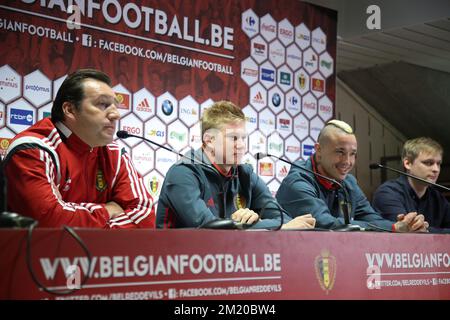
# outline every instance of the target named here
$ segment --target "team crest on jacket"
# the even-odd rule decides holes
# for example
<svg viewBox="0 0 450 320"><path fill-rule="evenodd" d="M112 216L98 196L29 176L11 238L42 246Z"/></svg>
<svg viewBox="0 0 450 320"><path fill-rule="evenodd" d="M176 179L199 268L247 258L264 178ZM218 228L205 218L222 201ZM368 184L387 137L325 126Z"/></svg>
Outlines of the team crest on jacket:
<svg viewBox="0 0 450 320"><path fill-rule="evenodd" d="M246 200L242 195L238 194L237 193L234 197L233 201L235 206L236 210L244 208L246 208Z"/></svg>
<svg viewBox="0 0 450 320"><path fill-rule="evenodd" d="M107 186L106 181L104 177L104 175L102 171L101 170L97 170L96 179L96 189L101 192L105 190Z"/></svg>
<svg viewBox="0 0 450 320"><path fill-rule="evenodd" d="M322 289L328 294L332 289L335 281L336 271L337 266L335 257L330 254L329 250L322 250L321 255L317 256L314 263L315 266L316 276Z"/></svg>

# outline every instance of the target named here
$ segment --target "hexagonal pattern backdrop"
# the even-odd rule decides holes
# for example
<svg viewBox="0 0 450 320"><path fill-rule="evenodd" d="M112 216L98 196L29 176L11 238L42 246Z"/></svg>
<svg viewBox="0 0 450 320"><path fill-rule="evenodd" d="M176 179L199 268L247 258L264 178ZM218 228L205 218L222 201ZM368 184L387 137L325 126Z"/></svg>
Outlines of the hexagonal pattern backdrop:
<svg viewBox="0 0 450 320"><path fill-rule="evenodd" d="M248 151L243 162L251 164L274 194L289 170L289 165L276 159L267 158L257 161L254 155L258 152L267 152L291 161L305 158L312 154L314 144L321 129L334 114L334 81L336 38L336 13L295 0L272 3L268 1L250 1L245 5L237 0L226 0L220 5L214 0L195 1L185 0L177 15L194 20L201 16L202 28L209 23L232 27L234 50L216 49L198 44L190 46L210 53L198 53L189 48L190 42L161 36L162 44L153 44L110 34L105 30L97 33L89 30L71 31L64 25L34 17L33 24L58 28L71 35L73 42L45 38L37 49L25 43L38 43L37 35L21 33L11 29L6 31L22 45L23 57L29 56L31 62L36 54L43 55L42 50L49 48L47 64L42 59L32 63L15 64L15 60L3 46L0 51L0 151L5 151L12 137L34 123L50 115L52 103L58 89L69 72L79 67L95 66L111 75L113 88L120 102L119 111L121 115L117 128L149 139L182 153L202 145L199 121L204 110L219 99L230 99L241 106L245 114L248 134ZM157 199L166 172L180 157L159 147L135 138L116 142L130 154L150 193ZM229 65L234 74L204 70L158 61L150 57L143 58L99 48L99 36L117 42L150 49L155 53L173 53ZM24 10L29 9L29 14L13 14L2 7L0 14L10 17L10 22L32 19L31 5L22 5ZM55 52L69 56L70 67L58 72L51 72L56 64ZM166 5L160 4L158 8L171 17L168 3L175 6L175 1L168 0ZM42 8L35 3L35 7L49 15L57 15L56 9ZM110 29L127 28L121 20L117 25L109 24ZM152 38L151 30L146 33L142 26L140 37ZM128 69L122 70L122 57L126 57ZM208 38L208 30L203 32L196 37ZM211 11L201 11L200 2ZM172 42L187 49L171 47Z"/></svg>

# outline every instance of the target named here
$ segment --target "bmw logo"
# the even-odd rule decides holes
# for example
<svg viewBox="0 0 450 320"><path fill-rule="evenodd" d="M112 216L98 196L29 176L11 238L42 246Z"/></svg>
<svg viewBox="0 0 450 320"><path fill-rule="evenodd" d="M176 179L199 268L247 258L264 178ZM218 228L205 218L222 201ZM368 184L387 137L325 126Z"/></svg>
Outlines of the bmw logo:
<svg viewBox="0 0 450 320"><path fill-rule="evenodd" d="M173 111L173 105L171 101L169 100L164 100L164 102L162 104L162 110L165 115L169 116Z"/></svg>
<svg viewBox="0 0 450 320"><path fill-rule="evenodd" d="M278 107L279 106L281 102L281 98L279 94L277 93L275 93L272 97L272 102L275 107Z"/></svg>

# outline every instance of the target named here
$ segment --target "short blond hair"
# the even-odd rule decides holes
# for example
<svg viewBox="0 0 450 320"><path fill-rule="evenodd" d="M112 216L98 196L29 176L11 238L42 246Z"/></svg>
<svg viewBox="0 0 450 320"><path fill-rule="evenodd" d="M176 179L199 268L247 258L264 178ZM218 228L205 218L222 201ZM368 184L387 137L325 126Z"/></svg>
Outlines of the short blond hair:
<svg viewBox="0 0 450 320"><path fill-rule="evenodd" d="M318 141L320 145L329 140L330 136L335 132L346 133L344 134L354 135L353 129L350 125L343 121L335 119L333 119L328 122L320 132L317 141Z"/></svg>
<svg viewBox="0 0 450 320"><path fill-rule="evenodd" d="M408 140L404 143L402 153L402 159L406 159L412 162L418 157L421 152L432 154L439 153L442 157L443 153L443 149L441 145L436 141L428 137L421 137Z"/></svg>
<svg viewBox="0 0 450 320"><path fill-rule="evenodd" d="M241 109L231 102L226 100L222 100L214 103L209 107L205 110L201 119L201 126L202 138L206 131L213 128L216 129L221 129L221 125L232 123L238 121L245 121L245 116Z"/></svg>

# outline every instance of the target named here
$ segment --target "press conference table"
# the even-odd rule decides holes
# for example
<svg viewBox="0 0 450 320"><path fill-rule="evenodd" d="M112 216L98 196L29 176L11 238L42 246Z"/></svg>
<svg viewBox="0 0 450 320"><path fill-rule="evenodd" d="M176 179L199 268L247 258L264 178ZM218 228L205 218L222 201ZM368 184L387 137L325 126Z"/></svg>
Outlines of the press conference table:
<svg viewBox="0 0 450 320"><path fill-rule="evenodd" d="M37 229L33 231L30 254L31 264L37 279L49 290L59 290L76 289L73 293L66 295L54 295L41 290L32 279L26 261L27 229L0 229L0 299L246 299L450 299L450 235L377 233L371 232L258 231L181 229L177 230L107 230L75 229L86 245L92 256L90 261L78 243L63 229ZM91 277L78 289L86 274Z"/></svg>

